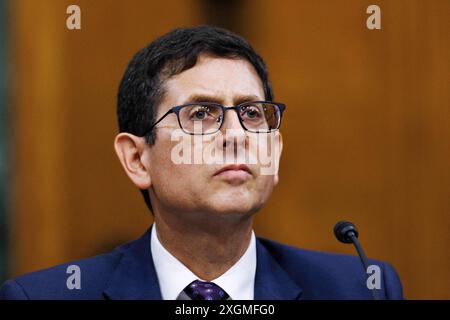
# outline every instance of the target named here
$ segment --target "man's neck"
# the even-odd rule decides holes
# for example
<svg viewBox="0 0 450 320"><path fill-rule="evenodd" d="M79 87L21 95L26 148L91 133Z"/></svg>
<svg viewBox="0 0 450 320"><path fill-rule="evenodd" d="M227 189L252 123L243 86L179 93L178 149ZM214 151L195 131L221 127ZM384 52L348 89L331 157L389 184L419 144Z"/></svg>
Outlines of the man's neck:
<svg viewBox="0 0 450 320"><path fill-rule="evenodd" d="M252 217L247 217L238 221L234 221L220 218L216 221L213 219L200 225L192 223L181 222L177 219L172 219L159 215L155 215L155 223L157 227L157 233L160 243L174 256L201 279L209 281L217 278L233 266L241 257L245 252L249 245L252 233Z"/></svg>

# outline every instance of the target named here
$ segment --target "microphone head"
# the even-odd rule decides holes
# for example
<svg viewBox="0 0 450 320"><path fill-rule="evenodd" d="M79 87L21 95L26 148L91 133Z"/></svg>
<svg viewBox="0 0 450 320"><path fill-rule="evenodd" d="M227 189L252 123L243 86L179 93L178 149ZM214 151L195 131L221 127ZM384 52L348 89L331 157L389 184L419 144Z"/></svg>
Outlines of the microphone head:
<svg viewBox="0 0 450 320"><path fill-rule="evenodd" d="M359 234L354 224L350 222L346 221L339 221L334 227L334 233L336 237L340 242L345 243L352 243L352 237L350 236L354 235L357 238Z"/></svg>

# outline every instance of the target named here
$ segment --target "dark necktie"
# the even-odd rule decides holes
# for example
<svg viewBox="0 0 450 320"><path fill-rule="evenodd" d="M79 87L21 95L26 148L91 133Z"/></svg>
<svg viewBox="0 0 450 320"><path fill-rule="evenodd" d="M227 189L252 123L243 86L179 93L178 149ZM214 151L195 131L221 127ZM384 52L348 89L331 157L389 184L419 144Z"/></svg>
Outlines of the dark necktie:
<svg viewBox="0 0 450 320"><path fill-rule="evenodd" d="M198 280L195 280L188 285L181 293L176 300L231 300L228 294L219 286L212 282L206 282Z"/></svg>

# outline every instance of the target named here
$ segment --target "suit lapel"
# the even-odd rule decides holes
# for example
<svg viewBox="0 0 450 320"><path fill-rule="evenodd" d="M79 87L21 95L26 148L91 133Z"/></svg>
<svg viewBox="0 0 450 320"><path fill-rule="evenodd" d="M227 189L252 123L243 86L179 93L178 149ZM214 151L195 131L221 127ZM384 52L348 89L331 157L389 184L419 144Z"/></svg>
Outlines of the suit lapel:
<svg viewBox="0 0 450 320"><path fill-rule="evenodd" d="M112 277L104 291L104 295L109 299L130 300L160 300L162 299L159 285L151 253L150 241L151 227L141 238L117 250L122 250L122 256L114 272Z"/></svg>
<svg viewBox="0 0 450 320"><path fill-rule="evenodd" d="M302 292L301 288L296 284L259 240L258 238L256 242L257 250L257 264L255 280L255 285L254 300L295 300L299 299Z"/></svg>

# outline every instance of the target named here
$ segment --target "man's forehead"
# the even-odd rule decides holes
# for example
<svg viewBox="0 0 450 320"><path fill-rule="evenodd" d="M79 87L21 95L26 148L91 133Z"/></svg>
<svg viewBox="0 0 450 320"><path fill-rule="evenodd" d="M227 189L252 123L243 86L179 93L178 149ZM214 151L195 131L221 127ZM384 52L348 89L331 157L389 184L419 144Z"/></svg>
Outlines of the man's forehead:
<svg viewBox="0 0 450 320"><path fill-rule="evenodd" d="M254 68L247 60L241 59L221 58L200 56L195 66L169 78L164 85L165 89L165 102L174 105L191 102L208 101L226 104L230 103L235 104L252 100L260 100L264 99L264 92L262 82L259 77Z"/></svg>
<svg viewBox="0 0 450 320"><path fill-rule="evenodd" d="M232 104L237 105L249 101L257 101L263 99L259 95L253 94L248 94L235 92L230 96L224 96L222 92L195 90L195 92L187 96L185 99L187 103L204 102L212 102L221 104L226 105L228 100L232 100Z"/></svg>

